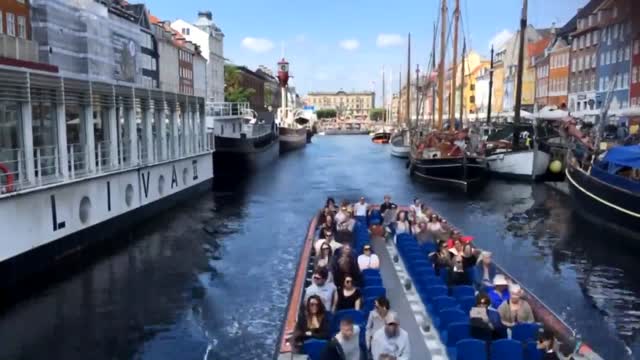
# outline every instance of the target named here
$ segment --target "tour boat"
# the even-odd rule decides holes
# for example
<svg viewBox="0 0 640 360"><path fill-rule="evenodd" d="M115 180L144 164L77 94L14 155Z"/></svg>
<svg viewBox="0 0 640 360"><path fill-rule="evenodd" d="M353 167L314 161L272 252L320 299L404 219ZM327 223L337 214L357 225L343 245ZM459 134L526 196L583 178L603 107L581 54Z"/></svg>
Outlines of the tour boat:
<svg viewBox="0 0 640 360"><path fill-rule="evenodd" d="M215 148L216 172L223 172L259 168L272 162L277 158L279 151L279 129L272 114L267 112L259 114L251 108L248 103L217 103L210 105L207 118L208 125L215 136Z"/></svg>
<svg viewBox="0 0 640 360"><path fill-rule="evenodd" d="M617 146L608 150L603 157L586 166L586 170L580 166L578 161L571 154L565 172L570 191L570 195L574 201L578 210L582 215L619 232L628 235L628 238L635 239L631 244L625 244L631 247L640 248L637 241L640 237L640 144L631 146Z"/></svg>
<svg viewBox="0 0 640 360"><path fill-rule="evenodd" d="M455 307L435 310L437 296L446 296L449 290L443 278L435 274L428 264L428 252L435 248L435 244L418 245L416 238L409 234L393 235L393 233L381 235L379 224L394 218L396 210L382 218L375 206L369 218L358 218L353 230L352 245L357 255L365 245L370 245L381 261L379 270L370 269L363 272L364 278L363 294L373 293L384 294L390 301L392 310L396 312L400 327L408 333L412 358L418 355L427 358L435 357L455 359L457 353L474 348L486 354L476 357L486 359L488 349L504 348L505 354L513 358L537 358L542 355L536 347L537 335L542 328L550 330L563 349L571 349L572 354L583 359L602 360L600 356L578 338L575 332L565 321L511 275L496 264L497 274L502 274L511 284L519 284L523 290L522 298L530 304L537 323L517 325L512 339L482 341L471 337L468 328L460 323L469 324L469 305L466 300L475 300L474 288L463 286L452 291L468 294L465 300L462 295L455 297ZM313 339L305 341L299 354L294 352L292 335L300 312L304 310L305 288L311 284L315 258L313 247L319 226L321 211L310 220L293 280L288 303L277 341L274 358L278 360L316 358L327 344L327 340ZM372 297L363 300L362 310L343 310L331 315L331 337L336 333L339 319L349 316L364 332L369 310L373 310ZM443 317L453 311L457 320L445 321ZM366 351L362 336L360 337L361 352ZM397 210L409 210L404 205Z"/></svg>

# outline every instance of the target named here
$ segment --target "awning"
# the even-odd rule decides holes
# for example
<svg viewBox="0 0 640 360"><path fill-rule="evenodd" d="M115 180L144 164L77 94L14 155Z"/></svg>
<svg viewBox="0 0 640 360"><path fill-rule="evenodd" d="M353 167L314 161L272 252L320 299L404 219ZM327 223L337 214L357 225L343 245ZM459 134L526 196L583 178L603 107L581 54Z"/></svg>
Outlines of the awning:
<svg viewBox="0 0 640 360"><path fill-rule="evenodd" d="M603 160L604 162L608 163L608 173L615 173L622 167L629 167L637 169L640 169L640 145L634 145L630 146L620 146L614 147L608 150Z"/></svg>

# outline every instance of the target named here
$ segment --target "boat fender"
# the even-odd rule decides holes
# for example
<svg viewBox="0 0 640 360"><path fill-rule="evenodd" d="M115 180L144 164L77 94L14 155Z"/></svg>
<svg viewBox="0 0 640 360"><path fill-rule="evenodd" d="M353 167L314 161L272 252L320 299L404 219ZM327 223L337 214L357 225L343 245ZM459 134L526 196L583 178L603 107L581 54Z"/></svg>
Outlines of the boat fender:
<svg viewBox="0 0 640 360"><path fill-rule="evenodd" d="M2 163L0 163L0 171L5 174L6 178L6 184L4 187L4 191L2 192L9 193L14 191L14 180L13 173Z"/></svg>

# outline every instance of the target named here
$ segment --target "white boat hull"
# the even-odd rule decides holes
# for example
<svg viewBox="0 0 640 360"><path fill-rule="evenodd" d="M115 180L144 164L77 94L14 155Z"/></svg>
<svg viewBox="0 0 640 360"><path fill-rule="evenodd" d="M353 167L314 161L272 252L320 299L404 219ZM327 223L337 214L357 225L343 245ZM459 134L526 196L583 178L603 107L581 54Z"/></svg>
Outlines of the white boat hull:
<svg viewBox="0 0 640 360"><path fill-rule="evenodd" d="M403 158L407 158L409 157L410 149L408 146L396 146L392 144L391 147L391 155L396 157Z"/></svg>
<svg viewBox="0 0 640 360"><path fill-rule="evenodd" d="M539 150L526 150L522 151L497 153L486 157L490 173L506 177L526 179L535 179L545 174L547 170L550 160L550 154L544 152Z"/></svg>

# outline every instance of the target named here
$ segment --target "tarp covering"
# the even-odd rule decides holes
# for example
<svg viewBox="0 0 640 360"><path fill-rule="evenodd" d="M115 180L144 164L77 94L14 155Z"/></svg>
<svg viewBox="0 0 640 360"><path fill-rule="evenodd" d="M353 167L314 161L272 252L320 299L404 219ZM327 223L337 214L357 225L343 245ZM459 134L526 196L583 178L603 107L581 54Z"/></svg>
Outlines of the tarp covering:
<svg viewBox="0 0 640 360"><path fill-rule="evenodd" d="M636 169L640 169L640 145L633 145L631 146L620 146L614 147L608 150L603 160L604 162L608 163L609 167L609 172L616 171L623 167L628 167Z"/></svg>

